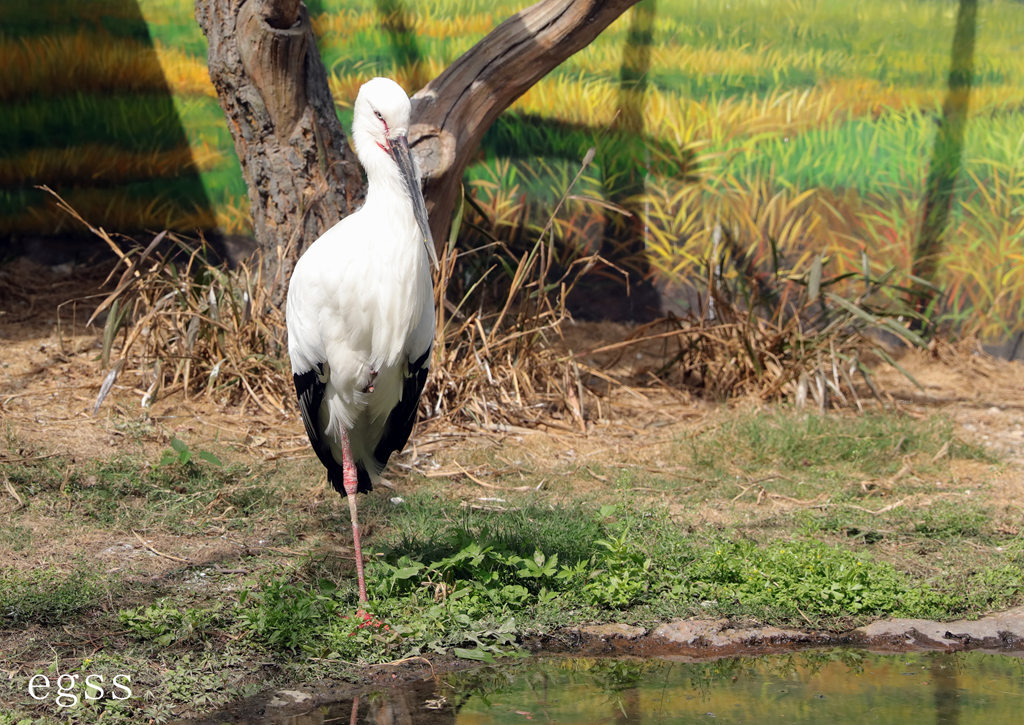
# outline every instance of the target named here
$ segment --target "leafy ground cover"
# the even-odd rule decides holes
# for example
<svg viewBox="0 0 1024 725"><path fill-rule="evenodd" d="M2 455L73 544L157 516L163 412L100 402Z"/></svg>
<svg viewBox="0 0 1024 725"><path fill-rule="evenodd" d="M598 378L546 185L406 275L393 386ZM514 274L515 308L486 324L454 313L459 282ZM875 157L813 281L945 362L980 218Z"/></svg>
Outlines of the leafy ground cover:
<svg viewBox="0 0 1024 725"><path fill-rule="evenodd" d="M5 677L0 692L10 722L68 718L71 712L27 697L27 681L33 674L131 674L133 698L84 700L75 706L76 722L136 722L207 710L277 683L366 677L377 665L410 658L487 660L516 654L522 637L579 623L610 621L649 624L675 617L718 617L839 630L882 616L969 617L1024 601L1024 548L1019 532L1019 508L1007 502L1020 467L967 438L946 416L895 411L821 417L784 408L760 410L704 410L697 423L652 428L639 436L600 430L587 437L522 433L514 439L470 438L414 456L394 474L394 490L381 489L361 499L372 604L357 606L345 506L322 484L315 460L300 454L293 460L255 462L232 442L165 434L156 420L116 415L107 421L121 442L109 456L52 453L7 427L3 471L11 491L0 552L0 647Z"/></svg>

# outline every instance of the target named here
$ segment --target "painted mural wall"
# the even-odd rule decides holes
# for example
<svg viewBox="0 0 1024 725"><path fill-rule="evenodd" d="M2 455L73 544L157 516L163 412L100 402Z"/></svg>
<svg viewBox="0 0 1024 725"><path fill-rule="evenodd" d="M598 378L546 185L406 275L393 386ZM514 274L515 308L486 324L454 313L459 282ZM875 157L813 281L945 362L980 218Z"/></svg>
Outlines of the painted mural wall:
<svg viewBox="0 0 1024 725"><path fill-rule="evenodd" d="M916 255L930 255L950 319L991 338L1024 327L1024 3L1008 0L644 0L589 46L532 88L491 130L466 180L491 232L543 226L591 146L598 151L557 217L558 242L567 252L598 248L661 296L665 308L685 308L686 298L673 299L674 282L698 272L728 239L767 263L798 270L822 252L832 274L866 269L908 279ZM37 185L50 185L91 222L115 231L215 229L244 234L248 228L247 198L238 163L205 66L205 42L193 18L191 0L22 0L0 3L0 235L63 235L76 226ZM346 123L358 85L373 75L392 75L410 90L420 86L525 3L508 0L375 0L307 0L342 121Z"/></svg>

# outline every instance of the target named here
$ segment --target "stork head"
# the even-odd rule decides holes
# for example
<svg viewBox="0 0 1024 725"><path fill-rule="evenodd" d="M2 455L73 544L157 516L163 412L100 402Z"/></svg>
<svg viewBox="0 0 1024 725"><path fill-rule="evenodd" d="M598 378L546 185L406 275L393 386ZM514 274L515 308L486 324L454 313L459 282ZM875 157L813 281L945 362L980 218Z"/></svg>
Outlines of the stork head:
<svg viewBox="0 0 1024 725"><path fill-rule="evenodd" d="M408 131L412 104L404 89L391 79L377 77L363 84L355 100L352 136L356 152L366 171L371 184L378 173L385 173L400 180L400 186L411 202L414 215L433 266L438 265L417 169L411 155L408 143Z"/></svg>

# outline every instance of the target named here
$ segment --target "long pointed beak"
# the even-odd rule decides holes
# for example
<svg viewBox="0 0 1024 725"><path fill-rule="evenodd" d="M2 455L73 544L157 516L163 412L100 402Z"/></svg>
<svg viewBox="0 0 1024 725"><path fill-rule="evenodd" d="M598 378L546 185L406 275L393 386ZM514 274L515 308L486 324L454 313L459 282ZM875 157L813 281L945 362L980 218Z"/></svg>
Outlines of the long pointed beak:
<svg viewBox="0 0 1024 725"><path fill-rule="evenodd" d="M438 260L429 224L428 216L417 173L416 173L406 135L397 135L390 139L390 151L399 168L413 205L414 216L421 231L426 249L431 262L435 269L439 267Z"/></svg>

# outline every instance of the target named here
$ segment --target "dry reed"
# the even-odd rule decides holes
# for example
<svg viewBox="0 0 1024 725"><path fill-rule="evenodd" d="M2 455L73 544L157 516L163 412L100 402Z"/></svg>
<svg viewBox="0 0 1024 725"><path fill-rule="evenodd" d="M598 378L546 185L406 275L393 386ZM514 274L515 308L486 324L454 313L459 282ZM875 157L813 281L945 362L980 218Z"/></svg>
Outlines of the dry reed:
<svg viewBox="0 0 1024 725"><path fill-rule="evenodd" d="M121 272L113 289L91 315L88 325L103 318L102 362L107 374L94 405L96 412L120 376L133 373L146 387L141 404L148 407L158 396L181 392L187 397L201 394L237 404L248 400L267 413L284 413L291 376L286 375L284 312L270 303L277 280L265 280L261 257L243 261L233 269L215 261L216 254L203 240L191 241L166 231L157 234L147 246L119 243L103 229L92 226L60 197L43 187L57 198L58 206L104 241L118 259L104 285L108 284Z"/></svg>
<svg viewBox="0 0 1024 725"><path fill-rule="evenodd" d="M620 386L649 386L651 373L663 384L720 399L750 394L765 400L815 400L820 408L861 404L865 388L878 395L865 362L874 355L895 364L872 331L883 330L921 346L925 342L895 319L901 313L883 293L889 279L872 277L865 263L862 291L850 300L839 293L850 275L825 278L823 256L814 257L805 274L776 267L764 274L727 231L719 227L699 306L689 318L668 317L635 329L626 338L575 355L564 338L568 294L600 260L595 255L571 257L556 245L559 212L592 157L591 153L542 229L520 254L496 238L468 251L455 245L466 207L485 213L473 200L464 198L435 279L437 331L432 370L421 404L421 412L432 424L500 431L544 425L587 432L587 422L603 415L593 399ZM104 240L119 260L108 281L121 272L114 289L93 313L91 322L104 316L103 359L108 374L96 401L97 410L118 377L132 373L142 381L144 405L174 392L238 404L250 403L268 414L291 414L292 394L286 359L284 313L271 302L284 281L266 278L264 270L281 268L257 255L232 269L215 261L208 246L162 231L146 247L121 245L102 229L92 227L58 196L62 208ZM661 360L655 370L611 370L624 352L658 343ZM289 250L275 250L280 260Z"/></svg>

